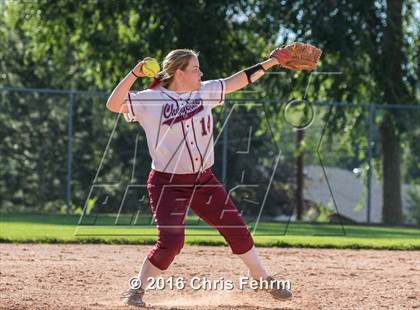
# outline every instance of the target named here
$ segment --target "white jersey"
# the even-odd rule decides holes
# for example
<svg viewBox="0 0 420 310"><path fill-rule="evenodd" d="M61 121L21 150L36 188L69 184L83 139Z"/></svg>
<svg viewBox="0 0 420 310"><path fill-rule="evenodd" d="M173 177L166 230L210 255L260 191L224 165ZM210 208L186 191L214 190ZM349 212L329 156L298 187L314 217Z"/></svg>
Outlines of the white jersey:
<svg viewBox="0 0 420 310"><path fill-rule="evenodd" d="M200 89L196 91L180 94L162 87L136 92L128 92L128 112L124 116L128 122L138 122L145 130L149 150L152 160L152 169L163 172L179 174L197 173L211 167L214 163L213 127L212 108L223 103L226 89L224 80L209 80L201 83Z"/></svg>

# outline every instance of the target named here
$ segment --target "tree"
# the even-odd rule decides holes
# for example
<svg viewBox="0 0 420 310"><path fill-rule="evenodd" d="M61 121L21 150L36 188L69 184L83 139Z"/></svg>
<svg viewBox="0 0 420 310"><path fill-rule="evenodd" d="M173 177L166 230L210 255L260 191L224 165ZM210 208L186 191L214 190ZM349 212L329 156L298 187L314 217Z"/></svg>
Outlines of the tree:
<svg viewBox="0 0 420 310"><path fill-rule="evenodd" d="M386 27L384 31L383 48L383 54L381 60L383 71L377 78L379 85L384 89L383 98L386 103L407 102L407 90L404 84L402 67L404 63L403 56L403 27L402 18L403 0L388 0L386 3ZM402 218L401 177L401 145L395 113L387 110L380 126L382 148L383 192L383 221L387 224L402 224Z"/></svg>
<svg viewBox="0 0 420 310"><path fill-rule="evenodd" d="M232 1L220 0L210 1L194 0L181 2L141 0L107 1L55 1L1 1L0 37L2 48L0 52L0 84L27 87L110 91L140 57L154 56L160 59L171 49L185 47L196 49L201 52L200 60L206 79L225 77L264 58L274 46L295 40L313 43L324 50L321 71L343 71L339 79L320 75L314 82L314 88L307 95L314 99L344 101L356 103L375 102L391 103L416 101L417 70L409 63L416 63L418 44L408 45L407 19L413 20L413 1L349 1L345 0L315 1L304 0L290 1ZM65 124L60 117L65 116L63 108L55 110L41 98L31 98L38 112L34 114L27 101L2 98L0 134L5 137L0 154L8 159L2 162L1 179L14 178L15 182L7 182L7 186L0 186L1 194L19 192L20 177L32 171L30 163L47 163L44 168L51 170L43 177L48 181L56 173L63 174L63 166L56 160L58 153L41 151L45 137L52 139L51 145L58 149L65 147ZM110 132L114 115L105 111L105 96L94 101L78 97L75 112L76 143L74 152L78 165L74 175L79 203L86 197L85 192L89 188L107 141L103 128ZM393 109L384 115L382 122L384 195L392 195L392 200L385 198L384 219L387 223L399 222L400 196L397 191L401 180L396 176L400 168L399 160L394 160L400 153L400 143L408 139L414 146L416 140L404 124L412 123ZM351 128L351 135L359 144L354 147L358 157L351 163L363 161L366 142L363 136L366 117L364 108L356 108L352 112L336 108L332 121L330 133ZM301 79L295 82L287 74L286 78L266 77L264 83L252 84L258 98L266 97L288 99L302 97L307 79ZM112 164L105 167L106 174L116 178L132 159L132 153L112 152L110 160ZM121 126L113 143L124 149L137 133L138 128ZM269 105L267 109L275 134L281 132L280 105ZM270 130L259 115L248 122L259 132ZM237 161L233 154L229 163L253 168L255 161ZM41 115L56 117L52 132L43 122ZM33 184L26 184L29 197L36 197L38 190ZM238 122L230 126L231 133L241 132L244 123ZM261 140L258 145L262 154L269 149L269 141ZM56 191L58 197L63 180L55 180L57 184L47 191ZM258 167L263 166L269 156L258 155ZM22 130L25 123L44 128L43 134L27 126ZM145 88L148 81L141 79L136 87ZM42 176L42 171L33 171L36 180ZM289 177L293 174L286 172L284 181L290 182ZM415 174L416 167L413 163L409 174ZM418 31L411 35L418 43ZM391 79L396 71L397 84ZM141 160L144 170L148 163ZM26 141L17 146L15 141ZM29 118L23 120L21 114Z"/></svg>
<svg viewBox="0 0 420 310"><path fill-rule="evenodd" d="M1 76L0 84L7 85L41 88L99 90L110 92L117 83L141 57L154 56L160 59L169 51L175 48L192 48L201 52L200 60L206 79L225 77L260 59L261 50L265 43L259 36L244 27L240 19L235 19L236 7L241 6L241 1L190 1L181 3L164 1L83 1L55 1L40 0L31 2L21 1L11 1L4 4L0 26L2 41L8 48L0 52L2 69L7 73ZM57 122L61 130L47 131L54 119L26 118L24 123L32 123L35 129L31 131L11 130L12 125L0 129L1 133L7 135L10 143L5 144L2 153L12 161L2 172L11 171L22 178L17 184L5 181L4 191L12 193L19 191L19 184L30 174L37 180L44 175L48 182L53 180L54 173L65 176L65 153L46 152L42 140L46 139L59 149L66 149L66 121ZM98 97L94 100L78 95L75 102L74 119L74 150L75 166L74 175L75 203L81 206L89 189L107 142L108 135L111 131L115 114L107 112L105 108L105 97ZM42 115L66 117L67 112L66 97L60 105L56 105L57 112L51 113L51 106L40 100L33 101L35 108L31 109L27 101L14 102L9 94L2 102L8 107L2 117L20 125L19 115L28 116L30 110L38 110ZM119 180L123 169L127 169L132 160L132 152L110 152L103 170L104 180ZM112 143L120 150L127 149L139 128L122 125L118 130ZM47 201L55 194L59 196L63 194L65 177L56 181L56 186L51 187L35 201L16 202L27 206L42 205L42 198ZM14 154L31 154L31 164L38 166L39 171L20 171L13 167L25 167ZM38 181L26 182L27 197L36 197ZM141 167L137 170L148 171L148 160L136 161ZM13 149L19 136L25 137L26 144L17 144L17 150ZM134 87L143 89L149 81L143 79ZM38 129L40 125L46 128L42 135ZM140 134L140 144L145 142L144 134Z"/></svg>
<svg viewBox="0 0 420 310"><path fill-rule="evenodd" d="M257 16L253 21L257 28L270 29L270 33L281 32L288 32L295 36L296 40L313 42L324 50L321 71L342 71L341 77L332 81L329 77L322 78L319 90L323 90L329 100L366 103L370 102L387 104L392 103L416 103L416 90L417 72L408 61L410 57L416 62L417 57L409 56L415 54L415 44L410 44L406 21L404 26L404 19L409 20L411 26L415 23L413 1L348 1L344 0L330 1L312 1L302 0L282 3L267 1L260 2ZM388 109L381 121L382 168L384 204L383 209L383 222L390 224L398 224L402 223L401 198L401 157L401 139L407 131L405 124L408 119L397 111ZM364 126L366 117L363 109L355 109L353 113L337 108L332 125L333 130L342 130L346 127L354 125L353 130L360 135L360 131ZM418 30L413 42L418 42ZM352 125L347 124L353 118Z"/></svg>

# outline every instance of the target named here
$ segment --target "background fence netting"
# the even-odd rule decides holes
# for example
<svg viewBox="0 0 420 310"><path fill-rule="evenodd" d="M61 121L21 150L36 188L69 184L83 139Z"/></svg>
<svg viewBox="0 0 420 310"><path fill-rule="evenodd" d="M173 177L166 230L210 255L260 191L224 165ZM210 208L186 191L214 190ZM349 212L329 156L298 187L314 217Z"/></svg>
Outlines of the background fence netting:
<svg viewBox="0 0 420 310"><path fill-rule="evenodd" d="M215 173L224 185L251 229L259 220L289 222L300 220L318 223L382 223L382 145L380 127L385 112L397 113L405 130L399 137L401 145L401 184L404 224L416 224L419 220L420 151L419 147L420 127L419 123L420 109L416 106L404 106L334 103L303 103L299 106L292 106L280 100L227 99L225 106L214 109ZM2 110L6 112L1 114L0 186L1 208L8 211L63 212L83 214L80 224L111 225L153 225L145 186L151 162L143 129L139 124L127 123L122 116L108 111L105 106L107 94L90 92L8 89L0 92ZM201 223L191 212L187 221L192 225ZM305 128L297 129L303 123Z"/></svg>

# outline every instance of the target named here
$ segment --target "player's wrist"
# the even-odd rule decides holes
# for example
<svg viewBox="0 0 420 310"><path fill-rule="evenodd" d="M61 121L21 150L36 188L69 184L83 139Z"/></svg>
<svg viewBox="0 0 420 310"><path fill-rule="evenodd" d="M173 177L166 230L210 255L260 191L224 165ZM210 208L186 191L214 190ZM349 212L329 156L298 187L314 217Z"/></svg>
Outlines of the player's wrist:
<svg viewBox="0 0 420 310"><path fill-rule="evenodd" d="M247 78L248 84L250 84L254 82L264 75L266 70L263 66L262 63L258 63L258 64L246 69L243 71L245 74Z"/></svg>
<svg viewBox="0 0 420 310"><path fill-rule="evenodd" d="M131 70L131 73L134 77L139 78L141 77L135 73L134 70L135 69Z"/></svg>
<svg viewBox="0 0 420 310"><path fill-rule="evenodd" d="M263 67L266 71L270 69L274 66L279 65L279 63L277 59L275 58L268 58L268 59L261 63Z"/></svg>

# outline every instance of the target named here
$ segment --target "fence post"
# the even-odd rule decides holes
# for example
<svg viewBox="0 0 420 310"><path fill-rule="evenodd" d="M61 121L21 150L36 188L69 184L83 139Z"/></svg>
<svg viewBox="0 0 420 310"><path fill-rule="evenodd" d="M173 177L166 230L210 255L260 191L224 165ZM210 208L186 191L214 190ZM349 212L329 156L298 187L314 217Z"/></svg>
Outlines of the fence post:
<svg viewBox="0 0 420 310"><path fill-rule="evenodd" d="M225 101L223 112L223 124L225 124L223 131L223 142L222 163L222 183L226 185L227 168L228 148L228 122L226 122L226 119L229 113L229 107L227 102Z"/></svg>
<svg viewBox="0 0 420 310"><path fill-rule="evenodd" d="M372 168L372 149L373 143L372 139L373 135L373 121L375 110L375 106L371 104L369 105L368 124L368 141L367 156L368 166L367 187L367 196L366 200L367 212L367 223L369 224L371 220L371 196Z"/></svg>
<svg viewBox="0 0 420 310"><path fill-rule="evenodd" d="M67 171L66 194L66 212L67 214L71 211L72 197L72 187L71 183L72 179L72 165L73 157L72 159L73 129L73 118L74 96L74 92L73 90L69 92L68 115L68 119L67 134L68 138L67 155Z"/></svg>

